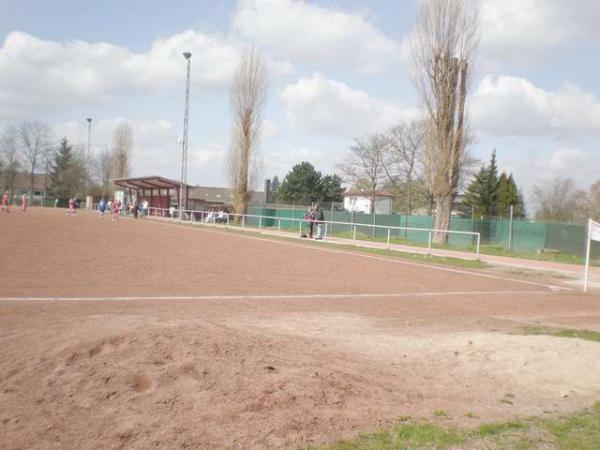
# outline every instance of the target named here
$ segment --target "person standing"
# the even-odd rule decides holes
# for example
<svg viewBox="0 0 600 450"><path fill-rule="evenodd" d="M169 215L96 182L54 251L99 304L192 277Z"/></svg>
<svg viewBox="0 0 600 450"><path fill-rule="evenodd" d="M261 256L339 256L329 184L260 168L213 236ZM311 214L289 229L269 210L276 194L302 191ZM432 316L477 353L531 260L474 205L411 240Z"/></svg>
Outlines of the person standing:
<svg viewBox="0 0 600 450"><path fill-rule="evenodd" d="M314 219L317 225L317 235L315 239L320 240L323 238L323 233L322 235L324 222L325 219L323 210L321 208L319 203L315 204Z"/></svg>
<svg viewBox="0 0 600 450"><path fill-rule="evenodd" d="M101 197L98 204L98 207L100 218L103 218L104 214L106 210L106 203L104 199L104 197Z"/></svg>
<svg viewBox="0 0 600 450"><path fill-rule="evenodd" d="M28 198L26 194L24 194L22 195L21 204L21 208L23 213L25 213L27 211L28 203Z"/></svg>
<svg viewBox="0 0 600 450"><path fill-rule="evenodd" d="M10 213L9 204L9 193L10 192L6 191L2 198L1 205L0 213Z"/></svg>
<svg viewBox="0 0 600 450"><path fill-rule="evenodd" d="M314 212L312 207L309 207L306 214L305 213L304 219L307 223L308 238L313 238L314 220Z"/></svg>
<svg viewBox="0 0 600 450"><path fill-rule="evenodd" d="M112 214L113 212L112 220L114 221L118 221L119 217L120 210L121 208L121 204L120 200L116 199L115 199L112 204Z"/></svg>
<svg viewBox="0 0 600 450"><path fill-rule="evenodd" d="M75 214L75 201L72 197L68 199L68 209L66 213L67 216L74 216Z"/></svg>

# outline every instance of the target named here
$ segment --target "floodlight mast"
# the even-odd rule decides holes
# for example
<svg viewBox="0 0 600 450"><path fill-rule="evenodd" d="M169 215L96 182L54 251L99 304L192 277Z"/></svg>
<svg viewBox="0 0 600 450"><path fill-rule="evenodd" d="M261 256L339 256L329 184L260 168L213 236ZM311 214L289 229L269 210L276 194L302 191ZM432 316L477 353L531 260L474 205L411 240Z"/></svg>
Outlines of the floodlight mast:
<svg viewBox="0 0 600 450"><path fill-rule="evenodd" d="M88 123L88 148L87 156L88 164L91 160L91 128L92 118L86 118L86 120Z"/></svg>
<svg viewBox="0 0 600 450"><path fill-rule="evenodd" d="M185 93L185 106L183 130L182 155L181 181L180 185L179 202L179 220L182 221L184 217L183 211L187 206L187 194L186 190L187 182L187 164L188 142L188 130L189 108L190 78L191 56L192 56L190 52L184 52L183 55L187 62L186 90Z"/></svg>

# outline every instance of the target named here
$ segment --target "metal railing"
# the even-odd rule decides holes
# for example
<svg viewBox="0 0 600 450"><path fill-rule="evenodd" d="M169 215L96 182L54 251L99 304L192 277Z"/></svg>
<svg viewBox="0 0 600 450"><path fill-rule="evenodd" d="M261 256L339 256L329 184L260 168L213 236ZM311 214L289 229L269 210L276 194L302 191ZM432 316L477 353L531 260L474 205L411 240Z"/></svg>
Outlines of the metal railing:
<svg viewBox="0 0 600 450"><path fill-rule="evenodd" d="M475 240L475 252L474 259L479 260L480 254L481 234L477 232L444 230L422 228L367 224L331 221L313 221L303 218L269 216L245 214L222 213L207 211L183 210L183 222L188 222L194 224L202 225L240 228L261 233L266 232L278 235L284 232L297 232L301 236L306 226L307 229L311 222L316 226L320 224L323 235L318 237L325 241L337 239L344 240L344 238L328 236L329 227L338 226L349 228L352 234L351 242L355 247L360 242L385 242L385 249L394 250L393 245L402 246L402 251L409 251L406 247L411 248L413 252L418 247L414 247L409 244L397 244L392 242L392 231L404 232L427 233L427 245L425 254L432 255L434 250L445 256L461 257L450 252L458 250L453 248L435 249L433 238L435 233L441 233L449 235L470 236ZM169 209L149 207L147 218L180 222L178 208ZM371 228L375 237L375 230L383 230L386 237L384 241L370 240L364 240L357 237L359 228ZM292 227L286 226L291 223Z"/></svg>

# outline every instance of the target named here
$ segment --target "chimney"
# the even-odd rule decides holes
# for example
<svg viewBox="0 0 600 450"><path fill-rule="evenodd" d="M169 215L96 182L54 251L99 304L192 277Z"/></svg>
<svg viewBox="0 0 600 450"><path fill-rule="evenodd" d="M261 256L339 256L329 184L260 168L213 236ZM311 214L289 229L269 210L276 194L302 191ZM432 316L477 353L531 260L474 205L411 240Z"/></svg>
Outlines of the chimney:
<svg viewBox="0 0 600 450"><path fill-rule="evenodd" d="M264 203L267 204L271 203L271 181L270 179L266 179L265 182L265 186L264 188L265 192L264 199Z"/></svg>

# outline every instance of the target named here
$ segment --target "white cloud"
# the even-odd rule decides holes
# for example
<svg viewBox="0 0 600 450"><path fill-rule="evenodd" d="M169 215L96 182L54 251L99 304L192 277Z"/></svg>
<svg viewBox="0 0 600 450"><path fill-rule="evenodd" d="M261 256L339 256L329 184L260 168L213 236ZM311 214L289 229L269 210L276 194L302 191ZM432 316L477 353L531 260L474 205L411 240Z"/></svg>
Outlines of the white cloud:
<svg viewBox="0 0 600 450"><path fill-rule="evenodd" d="M416 110L405 109L401 105L372 98L365 92L353 89L345 84L326 78L319 74L313 74L312 76L300 78L296 83L286 86L281 93L280 97L284 105L287 120L293 126L310 133L331 134L337 134L349 137L356 137L362 134L377 131L383 131L400 120L416 116Z"/></svg>
<svg viewBox="0 0 600 450"><path fill-rule="evenodd" d="M340 162L338 152L317 150L305 147L301 147L286 151L281 151L269 152L265 157L264 173L265 177L270 177L274 175L278 175L281 181L294 165L298 164L304 161L310 162L318 170L325 174L334 173L336 165Z"/></svg>
<svg viewBox="0 0 600 450"><path fill-rule="evenodd" d="M600 2L587 0L483 0L481 10L481 51L487 64L496 65L500 62L511 62L531 64L546 60L580 39L600 39Z"/></svg>
<svg viewBox="0 0 600 450"><path fill-rule="evenodd" d="M367 73L376 72L401 60L401 43L384 35L361 13L350 13L309 4L301 1L283 0L240 0L233 19L233 28L244 37L249 38L271 50L282 57L313 65L340 66Z"/></svg>
<svg viewBox="0 0 600 450"><path fill-rule="evenodd" d="M522 155L505 159L501 164L502 169L513 174L518 185L528 198L532 191L534 186L542 184L546 181L556 177L573 179L579 189L588 189L591 184L598 179L598 169L600 165L600 154L573 147L559 147L552 150L535 150L531 148L521 153Z"/></svg>
<svg viewBox="0 0 600 450"><path fill-rule="evenodd" d="M593 95L572 84L567 84L558 91L550 92L537 87L524 78L505 76L493 77L488 75L480 83L471 100L471 111L476 131L482 131L496 135L541 135L549 133L562 136L579 136L600 134L600 101Z"/></svg>
<svg viewBox="0 0 600 450"><path fill-rule="evenodd" d="M115 97L143 92L150 93L183 87L185 76L185 62L182 51L190 51L192 55L191 81L196 90L227 88L238 62L242 44L230 38L188 30L165 39L156 40L146 53L135 53L125 48L105 43L89 43L81 41L59 42L40 39L22 32L10 33L0 48L0 119L14 119L28 116L33 112L50 111L79 102L102 102ZM288 63L267 59L269 70L274 74L289 73L292 66Z"/></svg>
<svg viewBox="0 0 600 450"><path fill-rule="evenodd" d="M179 180L181 167L181 144L177 142L178 130L171 122L164 120L138 120L127 118L100 119L94 123L92 130L92 152L95 154L105 148L110 148L114 131L118 124L125 120L132 128L134 145L132 153L132 176L159 175ZM188 150L188 182L192 184L213 185L224 185L224 174L214 170L217 167L222 167L225 153L224 147L220 144L190 142ZM57 140L65 136L75 145L86 148L87 142L87 125L75 122L67 122L53 127L53 134Z"/></svg>

